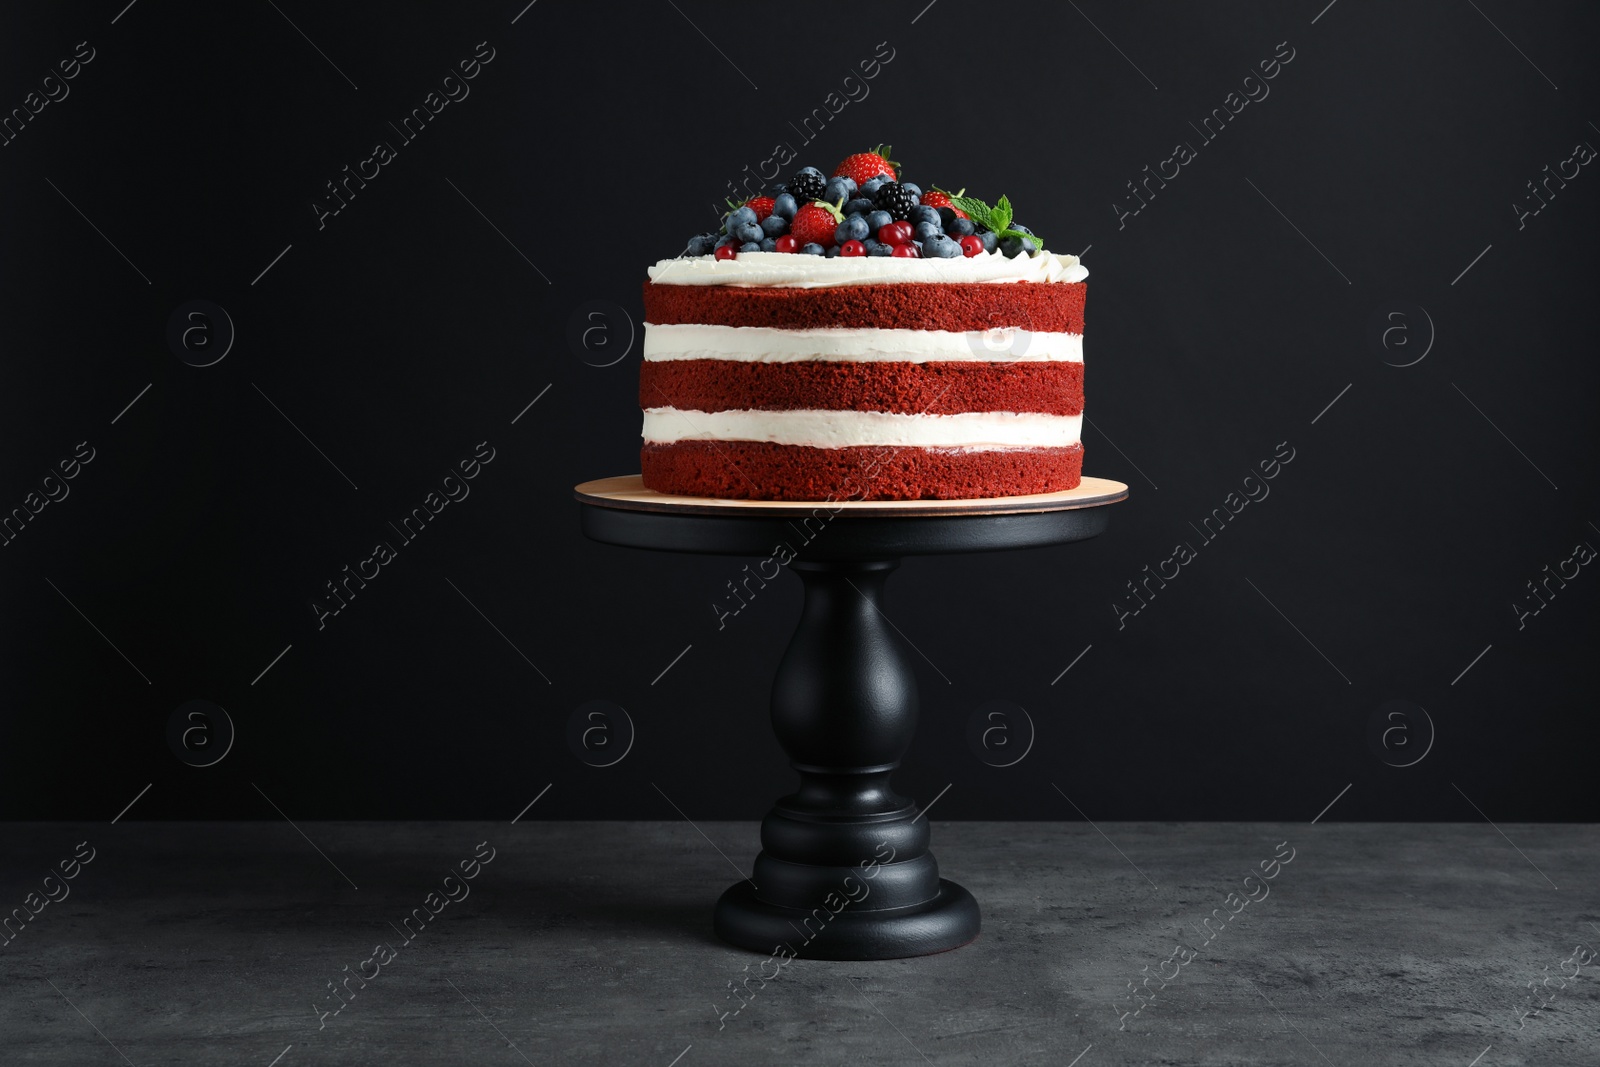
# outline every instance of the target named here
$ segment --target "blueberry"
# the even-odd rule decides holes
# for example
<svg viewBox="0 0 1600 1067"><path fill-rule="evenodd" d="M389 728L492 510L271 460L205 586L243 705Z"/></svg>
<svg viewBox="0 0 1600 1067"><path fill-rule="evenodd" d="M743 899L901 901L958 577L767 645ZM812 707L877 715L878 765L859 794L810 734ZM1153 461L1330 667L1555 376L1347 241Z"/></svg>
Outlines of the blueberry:
<svg viewBox="0 0 1600 1067"><path fill-rule="evenodd" d="M913 236L919 243L935 236L942 236L942 231L937 222L932 222L924 220L916 223L914 227Z"/></svg>
<svg viewBox="0 0 1600 1067"><path fill-rule="evenodd" d="M776 239L771 237L765 237L759 243L759 247L762 252L776 252Z"/></svg>
<svg viewBox="0 0 1600 1067"><path fill-rule="evenodd" d="M689 241L684 253L688 256L702 256L712 251L715 246L715 239L702 234L692 237Z"/></svg>
<svg viewBox="0 0 1600 1067"><path fill-rule="evenodd" d="M858 195L846 203L843 210L847 214L859 214L864 216L874 210L872 199Z"/></svg>
<svg viewBox="0 0 1600 1067"><path fill-rule="evenodd" d="M920 242L924 257L933 258L953 258L962 256L963 252L958 242L942 233L936 233Z"/></svg>
<svg viewBox="0 0 1600 1067"><path fill-rule="evenodd" d="M799 250L800 254L813 255L823 255L824 251L821 245L813 242L803 245Z"/></svg>
<svg viewBox="0 0 1600 1067"><path fill-rule="evenodd" d="M864 218L858 215L853 215L848 217L836 227L835 240L839 245L848 240L863 240L870 234L870 227Z"/></svg>
<svg viewBox="0 0 1600 1067"><path fill-rule="evenodd" d="M1009 228L1030 236L1033 236L1033 231L1026 227L1016 223L1012 223Z"/></svg>
<svg viewBox="0 0 1600 1067"><path fill-rule="evenodd" d="M717 239L713 247L713 250L729 245L738 243L728 236L723 236Z"/></svg>
<svg viewBox="0 0 1600 1067"><path fill-rule="evenodd" d="M788 224L786 220L773 212L760 222L760 226L764 234L770 238L775 238L787 232Z"/></svg>
<svg viewBox="0 0 1600 1067"><path fill-rule="evenodd" d="M867 256L892 256L894 246L873 240L866 243L867 251Z"/></svg>
<svg viewBox="0 0 1600 1067"><path fill-rule="evenodd" d="M793 196L785 192L775 197L775 202L771 214L787 221L793 219L798 209L798 204Z"/></svg>
<svg viewBox="0 0 1600 1067"><path fill-rule="evenodd" d="M902 187L906 189L907 191L920 198L922 191L919 186L912 183L901 182Z"/></svg>
<svg viewBox="0 0 1600 1067"><path fill-rule="evenodd" d="M739 252L757 252L763 250L759 241L751 240L740 244ZM775 241L774 243L774 251L775 249Z"/></svg>
<svg viewBox="0 0 1600 1067"><path fill-rule="evenodd" d="M840 254L840 249L838 245L828 247L824 254L826 258L837 258Z"/></svg>
<svg viewBox="0 0 1600 1067"><path fill-rule="evenodd" d="M986 253L992 253L996 250L997 244L997 236L992 232L986 230L978 234L978 236Z"/></svg>
<svg viewBox="0 0 1600 1067"><path fill-rule="evenodd" d="M882 245L875 237L868 237L863 242L864 247L868 256L874 254L873 249Z"/></svg>
<svg viewBox="0 0 1600 1067"><path fill-rule="evenodd" d="M875 234L884 226L891 224L894 220L892 216L888 211L880 210L875 210L867 214L866 219L870 232Z"/></svg>
<svg viewBox="0 0 1600 1067"><path fill-rule="evenodd" d="M999 240L999 248L1002 253L1009 258L1024 254L1030 254L1038 249L1038 244L1031 239L1012 235Z"/></svg>
<svg viewBox="0 0 1600 1067"><path fill-rule="evenodd" d="M869 199L873 198L883 183L885 178L881 176L873 178L862 184L859 191L861 195Z"/></svg>
<svg viewBox="0 0 1600 1067"><path fill-rule="evenodd" d="M945 233L957 238L973 234L975 230L975 224L969 219L958 216L952 216L945 224Z"/></svg>
<svg viewBox="0 0 1600 1067"><path fill-rule="evenodd" d="M729 231L731 237L739 241L745 243L759 242L765 235L760 225L752 220L748 222L742 222Z"/></svg>
<svg viewBox="0 0 1600 1067"><path fill-rule="evenodd" d="M766 191L766 195L770 197L775 197L786 192L787 190L786 184L782 182L776 182L769 186Z"/></svg>
<svg viewBox="0 0 1600 1067"><path fill-rule="evenodd" d="M800 168L796 175L813 175L819 178L825 178L821 171L815 167L809 166Z"/></svg>
<svg viewBox="0 0 1600 1067"><path fill-rule="evenodd" d="M908 216L908 220L915 224L926 221L939 225L941 221L938 209L920 204L910 209Z"/></svg>
<svg viewBox="0 0 1600 1067"><path fill-rule="evenodd" d="M842 199L847 200L853 197L856 191L855 183L846 176L840 176L828 179L824 188L823 199L831 203L837 203Z"/></svg>

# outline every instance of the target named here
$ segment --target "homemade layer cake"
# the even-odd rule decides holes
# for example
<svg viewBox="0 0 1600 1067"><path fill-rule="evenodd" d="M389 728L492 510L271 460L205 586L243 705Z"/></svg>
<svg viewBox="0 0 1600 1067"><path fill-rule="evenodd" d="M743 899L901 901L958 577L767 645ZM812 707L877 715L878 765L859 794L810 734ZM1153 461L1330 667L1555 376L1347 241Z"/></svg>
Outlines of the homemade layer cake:
<svg viewBox="0 0 1600 1067"><path fill-rule="evenodd" d="M642 466L645 487L666 493L724 498L787 500L974 498L1049 492L1078 486L1082 461L1084 269L1075 258L1045 252L1031 231L1011 225L1010 207L900 183L882 154L867 153L859 186L844 163L831 181L807 167L775 193L733 207L721 237L710 233L691 240L688 254L655 264L644 287L645 331L639 395L644 412Z"/></svg>

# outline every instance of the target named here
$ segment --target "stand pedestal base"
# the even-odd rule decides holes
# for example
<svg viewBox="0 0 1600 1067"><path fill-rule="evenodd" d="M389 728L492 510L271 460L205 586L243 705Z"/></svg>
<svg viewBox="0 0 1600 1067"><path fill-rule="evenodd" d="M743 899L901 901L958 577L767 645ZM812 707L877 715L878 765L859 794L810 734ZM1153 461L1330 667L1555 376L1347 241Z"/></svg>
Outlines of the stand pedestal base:
<svg viewBox="0 0 1600 1067"><path fill-rule="evenodd" d="M585 534L600 541L657 550L771 556L805 585L801 617L775 677L771 697L771 726L799 778L797 791L778 800L764 820L751 878L725 891L714 909L714 931L732 945L765 954L837 960L895 959L948 951L973 941L980 931L979 905L966 889L941 877L923 810L892 789L891 778L912 741L918 717L917 681L885 607L885 583L902 556L1061 544L1094 536L1108 523L1104 505L1126 497L1126 485L1089 478L1075 491L989 500L798 503L725 501L661 496L628 477L578 486Z"/></svg>
<svg viewBox="0 0 1600 1067"><path fill-rule="evenodd" d="M772 905L760 900L749 882L739 882L723 893L714 910L714 925L717 936L735 946L770 954L777 948L801 958L837 960L881 960L926 955L961 947L977 938L981 924L979 908L974 896L961 886L941 878L937 896L929 902L898 909L856 912L848 899L837 914L824 907L809 911Z"/></svg>

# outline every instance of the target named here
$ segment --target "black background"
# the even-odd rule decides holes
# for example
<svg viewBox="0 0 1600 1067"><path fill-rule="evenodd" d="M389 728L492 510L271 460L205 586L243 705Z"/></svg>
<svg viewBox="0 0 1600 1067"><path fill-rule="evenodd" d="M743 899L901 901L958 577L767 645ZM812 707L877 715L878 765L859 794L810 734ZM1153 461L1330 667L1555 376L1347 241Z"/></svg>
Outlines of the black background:
<svg viewBox="0 0 1600 1067"><path fill-rule="evenodd" d="M889 140L909 179L1013 199L1020 219L1090 266L1087 472L1131 484L1106 537L1061 549L908 562L890 585L889 615L918 650L923 725L897 784L950 818L1251 819L1328 819L1555 820L1600 818L1594 781L1595 577L1588 567L1520 630L1512 603L1581 541L1600 546L1595 476L1594 245L1598 178L1589 165L1520 229L1512 204L1582 141L1600 145L1592 57L1600 14L1588 5L1429 4L977 5L959 0L871 5L813 25L793 8L707 3L214 4L116 0L88 5L10 5L0 18L0 107L9 113L82 40L96 57L0 154L1 508L15 508L81 440L96 456L0 555L6 610L0 676L0 801L8 818L111 818L139 795L128 818L278 818L390 818L513 817L549 784L532 817L757 818L791 779L765 719L766 690L798 609L798 582L776 583L719 632L712 606L745 561L639 553L587 543L578 533L573 483L637 469L637 344L614 366L568 339L575 311L603 300L613 346L640 328L643 268L714 222L726 182L784 141L825 171L846 153ZM320 630L309 603L485 440L496 458L395 562ZM320 230L311 203L481 43L495 51L469 89ZM1154 565L1283 441L1295 460L1123 630L1111 606L1146 564ZM565 741L572 711L597 698L625 706L638 733L626 760L604 770L584 765ZM167 717L191 698L226 707L239 736L215 767L185 767L167 747ZM1038 734L1024 761L987 767L965 741L970 716L993 699L1026 707ZM193 368L166 341L168 317L193 298L225 307L238 336L220 364ZM1414 767L1388 767L1368 745L1369 718L1389 698L1425 707L1437 736ZM1192 129L1283 41L1295 56L1213 144ZM884 41L894 56L809 146L792 129ZM1115 203L1182 140L1199 156L1120 228ZM1374 344L1372 323L1405 309L1407 348Z"/></svg>

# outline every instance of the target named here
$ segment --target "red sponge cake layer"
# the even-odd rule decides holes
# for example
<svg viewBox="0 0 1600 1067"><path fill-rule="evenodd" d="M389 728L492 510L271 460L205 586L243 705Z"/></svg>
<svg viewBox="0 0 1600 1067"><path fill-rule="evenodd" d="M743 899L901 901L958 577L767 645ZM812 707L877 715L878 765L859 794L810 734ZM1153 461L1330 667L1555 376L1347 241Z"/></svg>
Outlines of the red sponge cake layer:
<svg viewBox="0 0 1600 1067"><path fill-rule="evenodd" d="M794 329L815 328L861 328L972 331L1019 327L1035 331L1082 334L1086 283L921 283L873 284L810 289L654 284L644 283L645 320L652 324L710 324Z"/></svg>
<svg viewBox="0 0 1600 1067"><path fill-rule="evenodd" d="M861 446L827 449L746 441L696 441L645 445L641 454L644 486L662 493L732 499L823 501L897 499L966 499L1053 492L1077 487L1081 478L1082 446L980 450Z"/></svg>
<svg viewBox="0 0 1600 1067"><path fill-rule="evenodd" d="M708 359L644 362L640 374L640 404L647 408L668 407L697 411L814 409L936 415L978 411L1032 412L1076 416L1083 410L1083 363L1062 361L1023 363L952 362L797 362L771 363Z"/></svg>

